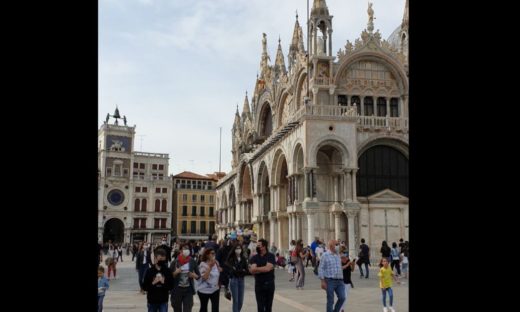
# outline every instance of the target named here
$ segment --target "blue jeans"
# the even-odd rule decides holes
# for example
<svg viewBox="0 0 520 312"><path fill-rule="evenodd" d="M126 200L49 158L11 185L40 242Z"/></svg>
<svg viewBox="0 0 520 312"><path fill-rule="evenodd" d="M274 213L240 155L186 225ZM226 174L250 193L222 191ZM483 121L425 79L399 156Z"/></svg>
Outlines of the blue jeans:
<svg viewBox="0 0 520 312"><path fill-rule="evenodd" d="M139 270L138 273L138 279L141 291L142 289L143 291L143 285L144 277L146 273L147 269L148 271L148 266L142 265Z"/></svg>
<svg viewBox="0 0 520 312"><path fill-rule="evenodd" d="M327 288L326 292L327 294L327 312L339 312L345 300L345 285L343 279L332 279L326 278ZM338 299L333 310L334 298L334 291Z"/></svg>
<svg viewBox="0 0 520 312"><path fill-rule="evenodd" d="M166 302L167 303L153 304L148 303L148 312L167 312L168 308L168 303Z"/></svg>
<svg viewBox="0 0 520 312"><path fill-rule="evenodd" d="M390 299L390 306L393 306L393 292L392 288L388 287L390 288L381 288L382 294L382 296L383 306L386 307L386 292L388 292Z"/></svg>
<svg viewBox="0 0 520 312"><path fill-rule="evenodd" d="M102 312L103 308L103 303L104 295L102 296L98 296L98 312Z"/></svg>
<svg viewBox="0 0 520 312"><path fill-rule="evenodd" d="M231 293L232 293L232 311L235 312L240 312L242 308L244 299L244 277L237 278L233 277L232 277L229 284Z"/></svg>

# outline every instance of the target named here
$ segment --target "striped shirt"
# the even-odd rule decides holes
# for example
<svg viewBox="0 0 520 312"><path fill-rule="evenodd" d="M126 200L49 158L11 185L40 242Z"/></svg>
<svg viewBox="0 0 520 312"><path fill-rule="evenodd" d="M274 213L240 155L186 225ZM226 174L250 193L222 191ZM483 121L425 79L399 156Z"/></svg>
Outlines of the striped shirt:
<svg viewBox="0 0 520 312"><path fill-rule="evenodd" d="M331 253L330 251L326 251L322 256L320 260L320 263L318 271L318 277L321 279L327 278L336 279L343 279L343 273L341 263L341 259L339 255L335 253Z"/></svg>

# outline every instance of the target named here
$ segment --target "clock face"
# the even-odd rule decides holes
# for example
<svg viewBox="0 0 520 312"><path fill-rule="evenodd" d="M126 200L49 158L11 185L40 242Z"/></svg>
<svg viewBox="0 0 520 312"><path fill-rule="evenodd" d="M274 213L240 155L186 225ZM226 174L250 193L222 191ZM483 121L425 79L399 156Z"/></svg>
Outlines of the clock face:
<svg viewBox="0 0 520 312"><path fill-rule="evenodd" d="M115 189L109 192L107 196L107 199L111 205L116 206L118 206L123 203L124 199L125 199L124 194L121 190Z"/></svg>

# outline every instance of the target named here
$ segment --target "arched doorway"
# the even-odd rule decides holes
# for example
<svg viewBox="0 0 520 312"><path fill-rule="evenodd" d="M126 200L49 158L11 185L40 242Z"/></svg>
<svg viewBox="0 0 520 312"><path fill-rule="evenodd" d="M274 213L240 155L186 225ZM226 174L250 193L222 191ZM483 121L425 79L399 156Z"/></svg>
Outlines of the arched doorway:
<svg viewBox="0 0 520 312"><path fill-rule="evenodd" d="M315 221L315 235L326 240L331 239L337 239L344 240L348 246L349 239L347 234L348 232L348 220L344 213L339 214L339 220L336 220L337 216L333 212L339 210L344 197L343 190L344 176L343 169L347 166L344 162L344 156L339 143L332 142L323 145L317 150L316 160L317 168L315 172L315 192L320 206L325 212L318 214L319 219Z"/></svg>
<svg viewBox="0 0 520 312"><path fill-rule="evenodd" d="M259 199L259 215L262 221L259 226L259 231L258 235L270 241L269 230L269 224L267 218L269 214L270 208L270 197L269 176L266 164L263 161L260 166L258 178L258 188L260 196Z"/></svg>
<svg viewBox="0 0 520 312"><path fill-rule="evenodd" d="M370 240L369 247L378 248L383 240L391 242L407 236L408 197L409 191L408 168L407 146L395 141L386 141L375 144L363 151L358 160L359 169L356 181L356 193L359 200L366 208L369 222L365 233L369 233Z"/></svg>
<svg viewBox="0 0 520 312"><path fill-rule="evenodd" d="M232 184L229 191L229 203L230 205L228 211L229 216L228 219L228 226L230 222L232 224L231 227L232 227L236 217L236 196L234 184Z"/></svg>
<svg viewBox="0 0 520 312"><path fill-rule="evenodd" d="M240 212L241 216L241 221L247 226L251 225L252 214L253 200L252 192L251 177L250 171L248 165L244 163L242 168L241 191L241 206L240 204L241 210Z"/></svg>
<svg viewBox="0 0 520 312"><path fill-rule="evenodd" d="M106 242L111 241L115 243L119 244L124 242L124 224L121 220L116 218L112 218L105 223L103 237L103 242Z"/></svg>
<svg viewBox="0 0 520 312"><path fill-rule="evenodd" d="M289 202L288 195L288 168L286 159L284 154L280 150L275 154L274 173L273 175L274 179L275 195L276 205L278 209L276 224L277 228L274 232L277 237L276 247L286 250L289 248L289 222L287 214L287 206Z"/></svg>

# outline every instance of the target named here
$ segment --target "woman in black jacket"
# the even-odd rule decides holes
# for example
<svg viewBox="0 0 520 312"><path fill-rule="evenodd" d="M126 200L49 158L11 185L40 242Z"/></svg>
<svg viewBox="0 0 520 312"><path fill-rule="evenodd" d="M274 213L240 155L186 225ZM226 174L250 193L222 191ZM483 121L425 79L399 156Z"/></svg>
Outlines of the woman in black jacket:
<svg viewBox="0 0 520 312"><path fill-rule="evenodd" d="M229 285L231 290L232 298L232 311L237 312L241 311L243 305L244 297L244 276L249 273L248 268L248 262L241 244L235 241L228 255L227 260L225 263L229 273L230 281Z"/></svg>
<svg viewBox="0 0 520 312"><path fill-rule="evenodd" d="M136 258L136 270L138 273L138 279L140 287L140 290L141 294L144 294L144 290L143 283L146 272L151 266L152 265L151 254L147 246L146 246L141 242L140 241Z"/></svg>
<svg viewBox="0 0 520 312"><path fill-rule="evenodd" d="M382 255L382 258L386 258L390 264L391 262L391 257L390 259L391 250L386 241L384 241L382 242L382 246L380 250L380 251ZM380 268L382 265L383 264L380 264Z"/></svg>

